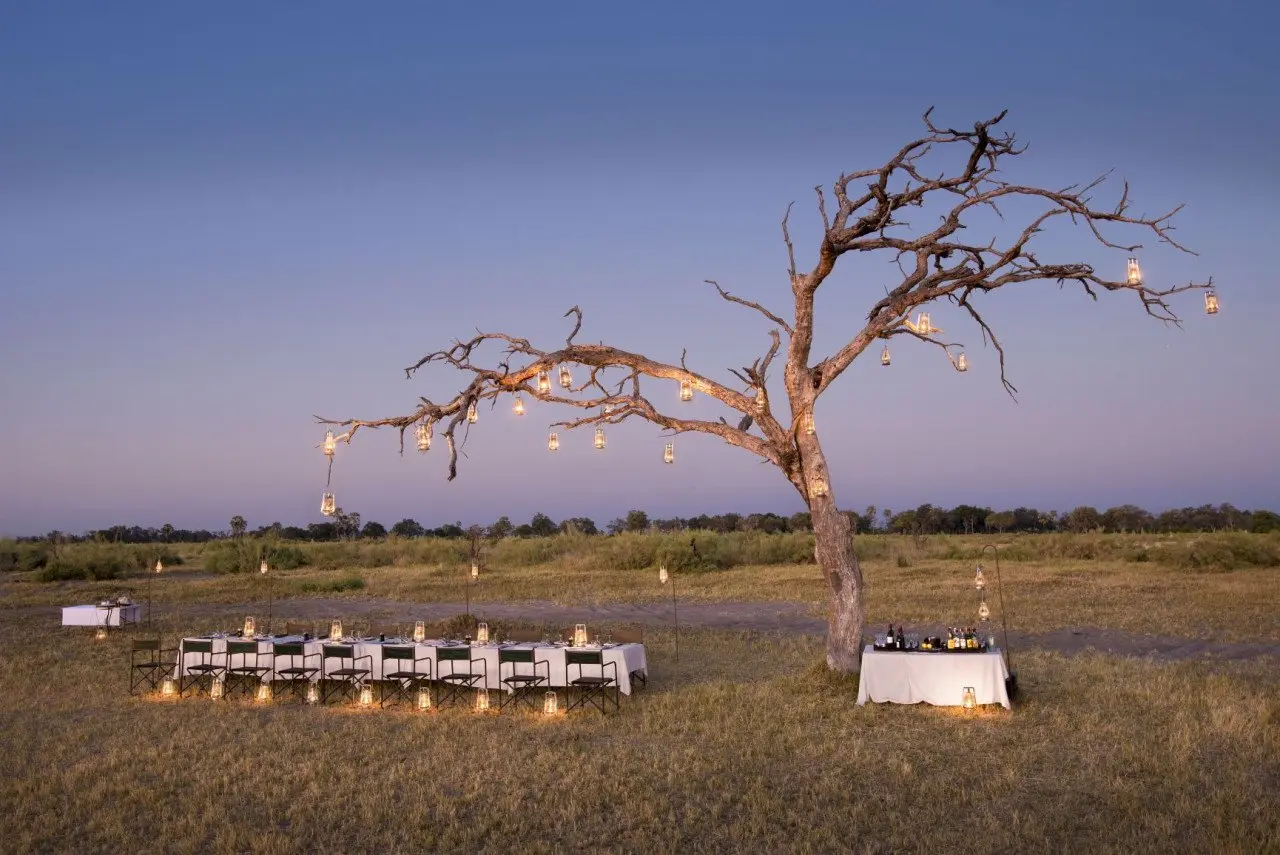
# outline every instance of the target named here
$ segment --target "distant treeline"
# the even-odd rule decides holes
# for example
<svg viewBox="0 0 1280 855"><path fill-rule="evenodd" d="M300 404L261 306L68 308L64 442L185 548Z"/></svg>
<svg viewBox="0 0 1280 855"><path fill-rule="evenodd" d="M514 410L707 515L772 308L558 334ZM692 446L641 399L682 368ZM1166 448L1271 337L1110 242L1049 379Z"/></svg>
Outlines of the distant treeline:
<svg viewBox="0 0 1280 855"><path fill-rule="evenodd" d="M237 514L225 531L179 529L167 524L158 528L120 525L76 535L55 531L39 537L17 538L19 542L160 544L199 543L248 535L268 536L287 541L329 541L397 537L401 538L518 537L542 537L560 533L616 535L625 532L677 532L681 531L785 533L811 531L810 515L804 511L786 517L774 513L702 515L688 518L652 518L640 509L605 524L603 532L591 518L577 517L557 522L544 513L536 513L528 523L516 525L505 515L486 527L475 525L465 529L459 521L429 528L408 517L387 528L376 521L362 522L360 514L339 510L333 520L300 527L276 523L250 530L245 519ZM985 507L961 505L948 510L927 503L914 509L897 512L870 506L861 511L844 510L856 532L913 535L1023 532L1028 533L1066 532L1155 533L1234 531L1261 533L1280 531L1280 514L1267 510L1240 510L1228 504L1181 508L1154 514L1132 504L1100 510L1084 505L1062 513L1023 507L998 511Z"/></svg>

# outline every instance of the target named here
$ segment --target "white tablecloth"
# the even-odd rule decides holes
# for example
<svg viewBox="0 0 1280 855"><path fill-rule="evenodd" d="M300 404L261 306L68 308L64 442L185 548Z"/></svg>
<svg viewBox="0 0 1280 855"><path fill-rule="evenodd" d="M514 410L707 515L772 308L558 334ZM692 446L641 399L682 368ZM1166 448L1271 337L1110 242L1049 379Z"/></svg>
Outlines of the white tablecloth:
<svg viewBox="0 0 1280 855"><path fill-rule="evenodd" d="M616 663L616 674L620 691L624 694L631 694L631 673L647 674L647 663L644 645L634 643L608 646L603 649L606 676L614 676L614 670L608 663ZM418 644L408 641L369 641L341 642L353 646L357 657L371 656L371 680L381 680L383 671L381 650L382 644L415 647L415 658L425 658L431 661L431 673L439 675L435 654L443 644L438 641L428 641ZM537 661L546 660L547 666L537 666L537 674L550 674L551 687L566 687L570 676L576 679L580 670L575 664L570 675L566 662L565 649L588 649L526 644L504 645L518 650L535 647ZM474 664L475 673L487 673L487 681L477 682L476 688L503 689L499 676L498 644L471 646L471 658L484 660L486 665ZM270 666L273 643L303 641L300 637L281 637L272 639L258 638L261 665ZM331 642L319 640L304 641L308 667L320 667L321 646ZM227 638L215 636L212 640L215 661L223 665ZM200 654L183 654L179 656L178 673L184 675L186 664L200 661ZM445 666L445 674L452 665L454 672L464 672L473 667L466 661L454 661ZM581 673L585 676L599 676L600 667L585 665ZM413 663L403 660L392 660L397 669L409 670ZM519 663L516 673L530 673L530 665ZM511 675L511 665L504 665L502 676ZM370 667L370 660L366 659L358 663L357 667ZM330 670L340 667L334 659L327 665ZM276 678L273 672L264 675L264 681ZM183 643L210 638L187 638ZM236 657L235 665L241 664L240 657ZM300 659L293 664L302 665Z"/></svg>
<svg viewBox="0 0 1280 855"><path fill-rule="evenodd" d="M119 626L123 623L137 623L140 619L140 606L136 604L125 605L113 604L109 607L94 605L79 605L62 608L62 626Z"/></svg>
<svg viewBox="0 0 1280 855"><path fill-rule="evenodd" d="M863 650L857 704L862 705L868 701L910 704L923 702L943 706L961 706L963 687L974 687L977 705L997 703L1010 709L1005 680L1009 674L1003 656L998 649L979 653L877 651L869 644Z"/></svg>

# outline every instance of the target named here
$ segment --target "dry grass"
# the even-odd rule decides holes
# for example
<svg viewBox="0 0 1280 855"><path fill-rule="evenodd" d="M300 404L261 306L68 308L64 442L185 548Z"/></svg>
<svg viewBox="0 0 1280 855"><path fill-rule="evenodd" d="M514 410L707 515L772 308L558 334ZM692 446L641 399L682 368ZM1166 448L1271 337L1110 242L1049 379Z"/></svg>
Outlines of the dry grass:
<svg viewBox="0 0 1280 855"><path fill-rule="evenodd" d="M1209 670L1197 664L1161 665L1096 656L1069 659L1028 652L1018 658L1026 700L1011 713L993 708L968 717L952 709L854 704L856 681L830 677L819 668L821 639L694 631L682 634L680 666L672 661L668 636L650 638L650 685L610 717L475 716L459 711L421 714L128 698L124 690L125 635L102 642L22 616L0 625L0 744L11 772L0 778L0 837L7 851L274 852L477 852L512 848L527 852L1136 852L1263 852L1280 848L1274 799L1280 784L1280 693L1274 661Z"/></svg>

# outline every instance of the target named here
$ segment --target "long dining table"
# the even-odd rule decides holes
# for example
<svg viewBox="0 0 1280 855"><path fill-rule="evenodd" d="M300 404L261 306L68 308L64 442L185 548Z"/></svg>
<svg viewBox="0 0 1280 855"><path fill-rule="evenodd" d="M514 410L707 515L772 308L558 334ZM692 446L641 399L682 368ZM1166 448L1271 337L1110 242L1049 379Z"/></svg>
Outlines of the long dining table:
<svg viewBox="0 0 1280 855"><path fill-rule="evenodd" d="M501 682L499 674L499 651L503 649L534 649L538 674L549 674L550 688L568 687L570 679L579 676L579 665L572 666L572 675L566 660L568 651L602 652L605 675L616 676L618 687L622 694L630 695L632 691L632 674L647 676L645 645L638 643L592 645L576 647L562 643L491 643L482 644L470 643L470 658L483 661L483 665L476 663L473 669L486 677L475 688L496 689L510 688ZM437 653L442 648L469 647L466 643L435 639L416 642L409 639L349 638L333 641L327 638L313 639L295 635L254 636L258 644L259 665L273 666L274 645L285 643L302 643L309 662L320 668L322 646L339 644L352 647L356 658L368 657L358 667L370 667L370 681L381 681L383 673L382 647L387 646L414 647L415 659L429 660L432 676L439 676ZM217 661L226 663L227 641L244 641L242 636L222 634L184 637L178 657L177 675L185 675L187 666L197 661L202 654L187 652L188 642L212 641L212 656ZM599 676L600 666L584 665L582 675ZM449 664L456 670L466 671L469 663L456 661ZM262 681L267 682L277 679L273 668L263 674ZM408 662L393 659L393 666L398 670L408 669ZM529 673L529 665L521 662L518 673ZM509 665L503 669L503 676L510 676Z"/></svg>

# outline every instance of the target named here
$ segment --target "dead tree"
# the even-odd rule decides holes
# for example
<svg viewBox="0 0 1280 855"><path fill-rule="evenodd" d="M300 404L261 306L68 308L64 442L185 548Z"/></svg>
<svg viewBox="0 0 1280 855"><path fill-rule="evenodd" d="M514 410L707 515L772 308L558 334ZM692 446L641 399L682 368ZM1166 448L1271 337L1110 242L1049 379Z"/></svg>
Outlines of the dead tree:
<svg viewBox="0 0 1280 855"><path fill-rule="evenodd" d="M346 430L335 439L349 443L361 428L397 427L403 452L404 432L412 426L427 441L439 426L448 445L448 480L457 476L458 432L478 405L502 395L523 395L587 412L550 426L568 430L641 418L673 433L710 434L775 464L804 500L812 516L816 562L830 589L827 661L832 670L857 671L865 616L862 576L845 515L838 512L826 461L813 418L815 401L869 348L884 341L881 361L888 365L888 340L901 336L938 347L957 371L968 369L961 344L944 341L923 310L943 300L963 310L998 355L1001 382L1011 395L1016 391L1006 375L1004 347L979 311L980 298L1005 286L1036 282L1079 285L1095 301L1100 290L1133 292L1147 314L1167 323L1181 325L1165 299L1182 291L1205 290L1206 309L1217 311L1212 281L1159 288L1146 286L1132 257L1125 275L1115 280L1083 262L1041 260L1031 243L1048 226L1062 221L1085 229L1104 247L1132 254L1142 245L1120 241L1124 229L1187 252L1171 235L1173 211L1154 217L1132 214L1127 183L1113 207L1096 207L1091 195L1107 177L1057 190L1008 183L1001 168L1023 152L1012 134L995 132L1005 112L964 130L936 126L929 110L923 118L927 133L904 146L882 166L842 175L829 190L815 187L823 229L812 268L800 270L788 225L790 206L781 222L792 301L789 320L708 280L723 299L758 312L774 326L765 353L749 366L729 372L741 383L724 383L687 367L684 353L677 365L603 344L574 343L584 316L576 305L564 315L575 320L563 347L544 351L522 338L502 332L483 333L426 355L405 370L409 379L422 367L441 362L470 376L469 384L451 400L439 404L425 398L407 415L377 419L316 420ZM838 351L819 356L812 354L815 294L847 253L875 253L897 260L895 279ZM659 411L641 386L650 379L681 384L682 400L690 389L714 398L735 416L714 421L689 419ZM1010 241L969 242L966 230L979 213L994 212L1003 222L1002 206L1011 201L1034 204L1036 211ZM770 370L782 359L785 399L776 401L766 388ZM940 217L927 228L910 220L916 210ZM503 351L487 363L479 355L484 345L495 345ZM588 373L572 379L574 366ZM935 173L935 159L947 165Z"/></svg>

